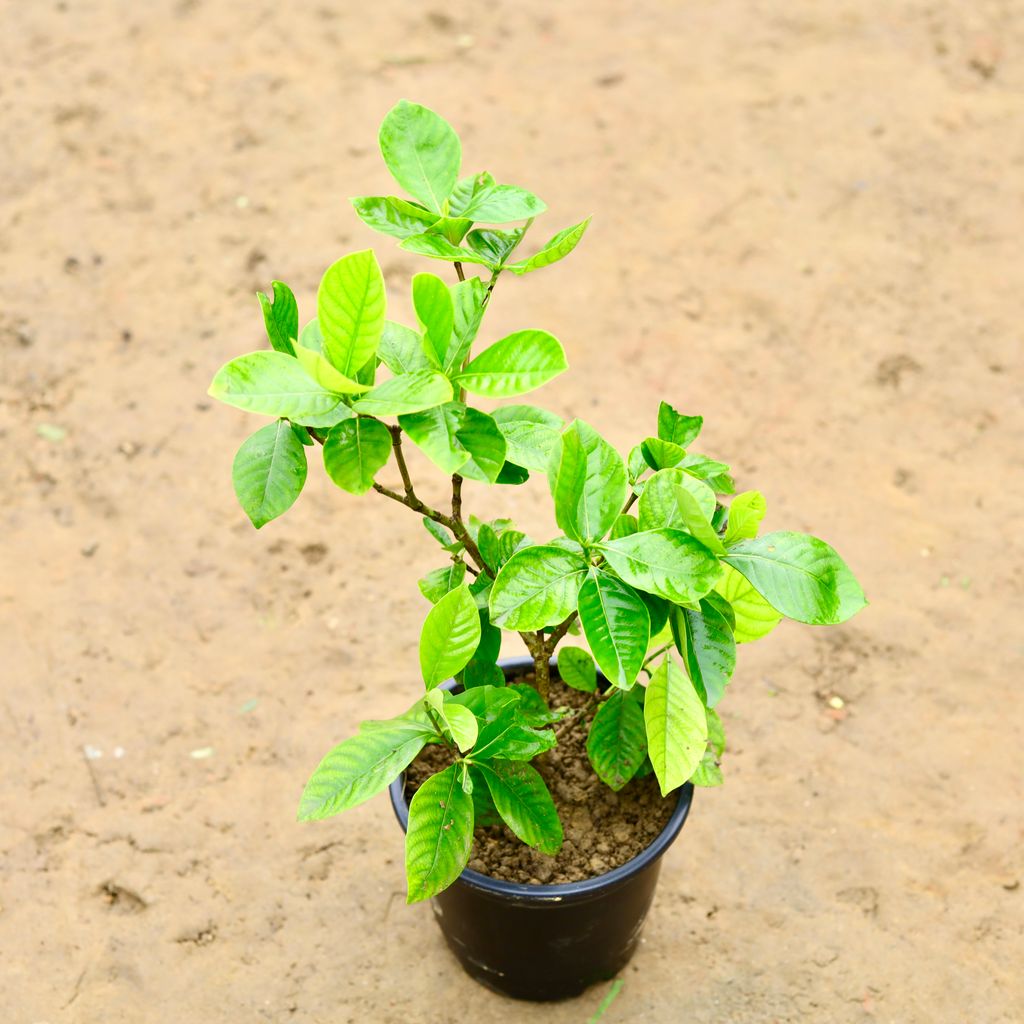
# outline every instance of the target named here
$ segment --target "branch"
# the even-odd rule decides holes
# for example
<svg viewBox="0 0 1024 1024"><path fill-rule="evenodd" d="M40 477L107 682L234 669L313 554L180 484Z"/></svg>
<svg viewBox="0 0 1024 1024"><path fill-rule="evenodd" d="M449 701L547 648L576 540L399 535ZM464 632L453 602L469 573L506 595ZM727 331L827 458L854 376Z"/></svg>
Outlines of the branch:
<svg viewBox="0 0 1024 1024"><path fill-rule="evenodd" d="M577 617L577 612L574 611L561 623L553 630L546 643L546 649L549 655L553 653L558 643L562 640Z"/></svg>

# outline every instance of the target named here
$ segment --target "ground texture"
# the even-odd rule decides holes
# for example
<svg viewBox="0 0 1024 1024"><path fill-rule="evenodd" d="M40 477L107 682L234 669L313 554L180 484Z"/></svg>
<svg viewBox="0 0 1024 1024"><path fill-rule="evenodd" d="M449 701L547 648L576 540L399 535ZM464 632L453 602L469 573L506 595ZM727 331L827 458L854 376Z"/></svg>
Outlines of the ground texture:
<svg viewBox="0 0 1024 1024"><path fill-rule="evenodd" d="M1009 1024L1024 1018L1022 808L1021 340L1024 16L1001 0L727 0L714 4L523 2L461 9L395 2L283 4L181 0L7 3L0 105L0 767L0 1003L9 1022L296 1022L586 1022L607 990L556 1007L509 1004L465 979L443 947L427 906L404 907L401 839L384 797L326 824L296 825L296 798L312 765L361 718L398 712L417 688L416 638L425 608L414 581L438 560L411 514L373 494L360 501L331 488L314 465L306 492L286 519L254 533L230 491L230 458L255 421L205 398L210 374L230 356L262 344L254 290L277 276L291 282L308 314L321 270L342 252L379 242L350 212L345 197L388 188L373 140L382 113L402 95L441 109L462 131L468 166L535 189L551 207L539 236L594 214L593 227L570 263L500 286L488 331L544 326L563 338L573 370L543 391L542 403L592 422L624 450L651 431L659 398L707 417L703 447L769 496L768 527L813 530L844 552L873 601L849 626L825 631L787 625L745 655L722 709L730 740L724 789L698 794L689 824L667 857L644 943L604 1019L607 1024L804 1021ZM509 514L536 536L552 531L545 484L512 490L467 489L470 509ZM400 314L415 260L380 238L380 254Z"/></svg>

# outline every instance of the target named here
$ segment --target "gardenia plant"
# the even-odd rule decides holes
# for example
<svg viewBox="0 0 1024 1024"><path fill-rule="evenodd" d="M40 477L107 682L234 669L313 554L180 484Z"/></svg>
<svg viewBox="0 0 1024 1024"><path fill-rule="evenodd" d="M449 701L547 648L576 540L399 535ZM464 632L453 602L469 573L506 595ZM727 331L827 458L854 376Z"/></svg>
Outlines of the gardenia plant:
<svg viewBox="0 0 1024 1024"><path fill-rule="evenodd" d="M387 320L384 279L371 249L346 255L327 269L318 288L316 316L300 329L296 301L289 287L275 280L272 297L258 294L271 349L239 356L216 373L209 394L231 405L275 418L242 443L234 461L233 480L239 502L257 529L288 510L307 478L307 446L322 445L325 471L338 487L357 496L372 491L414 511L447 560L418 583L430 604L418 646L424 692L400 716L362 723L359 732L330 751L313 773L300 800L299 819L321 819L361 803L391 784L429 743L446 745L452 763L423 782L411 802L406 845L409 902L430 897L454 882L468 862L476 823L502 820L520 840L550 855L559 852L563 833L550 793L532 761L557 743L551 725L568 712L550 706L550 662L567 633L581 636L586 645L558 649L557 671L564 684L591 693L596 704L586 747L595 772L614 791L652 769L665 796L686 782L717 786L725 737L716 709L734 672L737 644L763 638L784 617L811 624L842 623L866 604L862 589L837 553L821 539L790 531L757 536L767 504L757 490L736 494L728 465L693 451L703 420L661 402L655 432L623 458L592 426L525 403L478 409L479 400L518 398L567 369L563 347L549 332L529 327L478 346L486 311L502 274L529 274L562 260L580 243L590 219L559 232L528 258L517 250L545 204L531 192L481 173L460 178L461 142L447 122L426 107L402 101L387 114L379 133L386 168L409 197L377 196L351 200L364 223L400 240L400 249L453 265L453 283L426 271L411 279L415 326ZM521 485L531 472L547 475L559 534L539 542L505 518L483 523L463 510L463 482ZM405 457L405 445L413 444L452 482L450 507L431 508L417 494ZM498 663L502 630L518 632L534 660L533 680L508 684ZM376 479L392 458L402 481L398 491Z"/></svg>

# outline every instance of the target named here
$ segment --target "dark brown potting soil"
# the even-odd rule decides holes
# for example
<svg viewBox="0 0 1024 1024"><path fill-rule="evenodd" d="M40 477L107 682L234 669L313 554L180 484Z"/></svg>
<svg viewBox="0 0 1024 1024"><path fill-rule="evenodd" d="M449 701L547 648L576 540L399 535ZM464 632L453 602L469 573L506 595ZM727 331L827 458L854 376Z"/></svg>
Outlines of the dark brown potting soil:
<svg viewBox="0 0 1024 1024"><path fill-rule="evenodd" d="M477 826L468 867L483 874L513 883L552 884L579 881L606 873L633 858L649 846L665 826L677 801L674 794L663 800L654 775L632 780L616 794L595 775L586 754L586 740L596 704L591 696L552 680L550 706L572 708L570 715L554 725L559 744L532 762L547 782L563 827L565 841L557 856L548 856L521 843L504 825ZM410 799L421 783L431 774L446 767L453 760L447 748L433 744L425 749L407 770L406 796ZM531 676L519 680L530 682Z"/></svg>

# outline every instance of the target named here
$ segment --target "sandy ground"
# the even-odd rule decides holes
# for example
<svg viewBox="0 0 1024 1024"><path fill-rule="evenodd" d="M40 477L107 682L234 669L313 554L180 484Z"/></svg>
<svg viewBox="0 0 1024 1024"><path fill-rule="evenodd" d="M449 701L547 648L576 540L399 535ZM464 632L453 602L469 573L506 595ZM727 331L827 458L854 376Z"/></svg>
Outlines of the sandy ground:
<svg viewBox="0 0 1024 1024"><path fill-rule="evenodd" d="M424 606L414 582L437 558L411 514L373 495L358 500L329 487L318 470L292 513L256 534L236 506L228 476L234 450L256 421L205 398L209 376L225 359L263 343L254 290L278 276L292 283L308 315L321 269L344 251L377 243L399 312L416 262L358 223L345 197L387 188L373 140L382 113L403 94L439 108L461 131L469 165L535 189L549 204L543 235L593 214L593 228L570 263L501 286L489 317L491 332L542 325L562 337L574 369L543 391L543 404L592 421L624 449L652 430L658 398L707 417L704 447L769 496L769 528L813 529L845 553L874 602L853 624L826 632L788 625L745 653L723 710L732 745L724 789L699 795L690 821L667 860L644 944L603 1022L1014 1022L1024 1019L1022 813L1021 327L1024 14L998 0L724 0L720 4L502 3L465 9L413 4L258 4L209 0L4 4L5 75L0 83L0 771L0 998L5 1024L152 1022L586 1022L606 989L554 1007L508 1004L461 976L425 907L404 907L400 836L384 797L330 823L296 825L295 802L311 766L362 717L397 712L417 687L415 646ZM548 534L551 522L544 483L515 490L468 487L470 507Z"/></svg>

